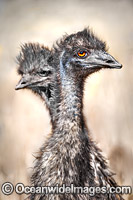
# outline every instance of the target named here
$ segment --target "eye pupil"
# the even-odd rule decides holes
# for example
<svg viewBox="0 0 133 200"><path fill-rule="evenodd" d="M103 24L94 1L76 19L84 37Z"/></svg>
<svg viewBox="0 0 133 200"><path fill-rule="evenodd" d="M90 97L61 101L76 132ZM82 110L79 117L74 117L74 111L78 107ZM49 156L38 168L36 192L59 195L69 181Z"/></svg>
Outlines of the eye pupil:
<svg viewBox="0 0 133 200"><path fill-rule="evenodd" d="M85 51L79 51L78 53L78 57L82 57L83 58L87 56L87 52Z"/></svg>
<svg viewBox="0 0 133 200"><path fill-rule="evenodd" d="M45 74L46 72L45 71L41 71L40 74Z"/></svg>

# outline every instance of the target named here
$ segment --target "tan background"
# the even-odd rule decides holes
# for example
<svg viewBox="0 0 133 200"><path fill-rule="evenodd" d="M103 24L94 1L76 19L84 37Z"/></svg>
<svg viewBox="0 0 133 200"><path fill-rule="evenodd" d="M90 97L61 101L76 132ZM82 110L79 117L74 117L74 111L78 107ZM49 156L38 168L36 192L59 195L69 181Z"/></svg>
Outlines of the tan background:
<svg viewBox="0 0 133 200"><path fill-rule="evenodd" d="M109 52L124 65L121 70L104 70L99 73L93 75L87 79L85 90L84 107L84 111L88 125L91 130L93 136L103 151L105 156L110 160L110 166L117 174L116 178L119 184L126 185L133 185L133 108L132 104L133 98L133 0L71 0L65 1L57 0L53 1L39 0L0 0L0 185L6 181L14 183L22 182L26 185L28 183L34 160L33 154L37 151L50 131L50 125L49 116L43 103L38 97L33 95L30 91L15 91L14 89L19 77L16 72L16 67L15 58L19 51L20 44L27 42L40 42L47 46L51 47L53 43L65 33L72 33L81 30L89 25L102 39L106 41L109 47ZM24 198L24 196L19 196L14 193L10 196L5 196L0 193L0 200L9 199L19 200Z"/></svg>

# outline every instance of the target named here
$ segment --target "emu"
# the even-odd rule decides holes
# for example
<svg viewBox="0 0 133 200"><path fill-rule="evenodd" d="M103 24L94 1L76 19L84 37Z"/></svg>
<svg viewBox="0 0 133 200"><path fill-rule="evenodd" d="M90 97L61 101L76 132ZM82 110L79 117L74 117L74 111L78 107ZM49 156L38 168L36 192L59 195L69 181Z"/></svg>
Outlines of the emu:
<svg viewBox="0 0 133 200"><path fill-rule="evenodd" d="M114 187L118 186L112 176L113 176L108 167L106 161L102 155L100 150L91 139L89 131L86 125L82 110L83 106L82 97L83 99L83 94L84 82L87 76L104 68L121 68L122 66L112 56L107 53L105 43L98 39L88 28L84 30L64 37L58 43L56 47L53 47L51 54L52 58L49 65L54 69L54 73L52 81L54 81L53 87L55 87L54 92L54 96L56 115L52 129L52 133L48 140L44 144L40 150L40 155L37 157L36 162L31 180L33 186L37 187L42 186L62 186L79 187L85 188L90 187L100 187L101 191L92 195L91 193L77 193L72 191L61 194L47 193L38 194L36 193L30 195L29 199L33 200L91 200L101 199L103 200L110 199L114 200L123 199L120 195L107 193L101 189L104 187L109 188L112 186Z"/></svg>
<svg viewBox="0 0 133 200"><path fill-rule="evenodd" d="M22 44L20 53L17 57L17 62L19 66L18 69L18 74L21 75L21 78L15 89L17 90L26 88L32 90L32 92L40 96L41 98L45 103L50 115L51 119L51 123L53 123L53 119L55 115L54 112L55 112L54 105L56 104L53 104L52 98L54 98L54 93L53 95L54 89L53 87L54 81L53 82L54 76L54 68L48 63L50 62L52 58L50 50L42 45L41 45L34 43L27 43L23 45Z"/></svg>

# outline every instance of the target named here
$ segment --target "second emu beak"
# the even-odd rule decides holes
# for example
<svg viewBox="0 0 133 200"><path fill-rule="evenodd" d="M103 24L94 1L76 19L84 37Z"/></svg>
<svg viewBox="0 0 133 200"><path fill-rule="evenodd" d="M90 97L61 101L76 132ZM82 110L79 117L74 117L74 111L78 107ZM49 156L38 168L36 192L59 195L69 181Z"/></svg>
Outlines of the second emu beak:
<svg viewBox="0 0 133 200"><path fill-rule="evenodd" d="M118 69L122 68L122 65L117 61L109 54L103 51L94 51L89 58L87 64L90 64L91 66L91 68L96 68L94 67L98 68L96 67L101 68L116 68Z"/></svg>
<svg viewBox="0 0 133 200"><path fill-rule="evenodd" d="M30 84L28 79L24 76L23 76L18 83L15 88L15 90L17 90L25 88Z"/></svg>

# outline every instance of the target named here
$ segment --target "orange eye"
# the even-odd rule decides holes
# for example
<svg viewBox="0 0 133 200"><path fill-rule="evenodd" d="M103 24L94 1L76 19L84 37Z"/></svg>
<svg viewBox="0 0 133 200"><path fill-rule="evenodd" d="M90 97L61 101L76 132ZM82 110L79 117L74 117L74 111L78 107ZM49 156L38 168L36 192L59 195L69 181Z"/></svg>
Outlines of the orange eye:
<svg viewBox="0 0 133 200"><path fill-rule="evenodd" d="M79 51L78 54L78 56L83 58L87 56L87 52L85 51Z"/></svg>

